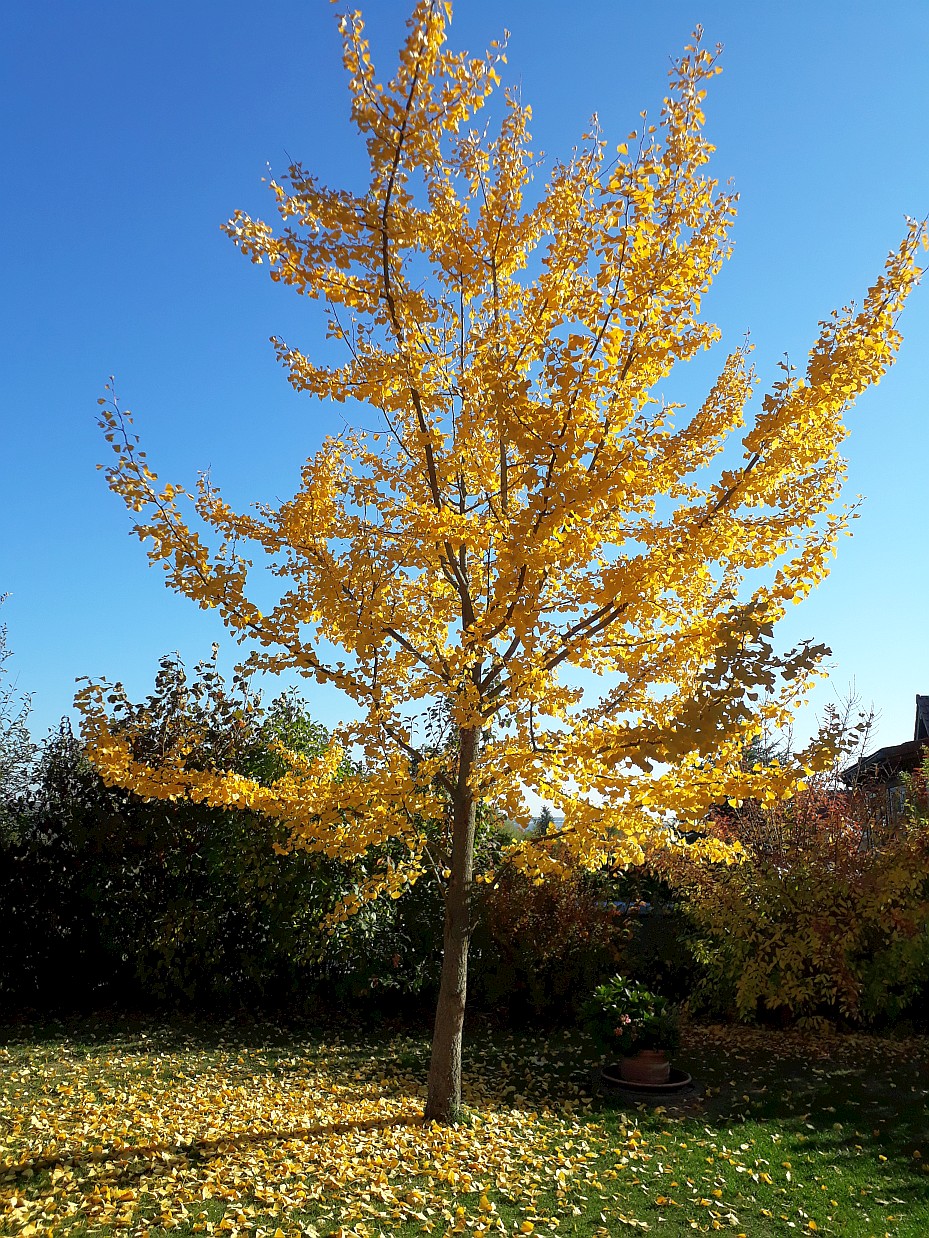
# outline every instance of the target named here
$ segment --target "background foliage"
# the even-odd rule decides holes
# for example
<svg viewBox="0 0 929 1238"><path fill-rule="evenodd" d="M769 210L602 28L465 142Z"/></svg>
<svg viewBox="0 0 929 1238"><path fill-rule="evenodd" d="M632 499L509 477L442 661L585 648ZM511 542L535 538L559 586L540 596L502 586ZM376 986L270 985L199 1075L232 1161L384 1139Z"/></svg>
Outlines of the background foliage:
<svg viewBox="0 0 929 1238"><path fill-rule="evenodd" d="M245 811L217 809L185 800L145 802L127 791L105 787L66 721L38 749L28 736L28 697L19 696L1 679L5 648L0 630L0 905L8 946L0 958L0 995L10 1005L87 1009L104 1004L209 1010L355 1008L371 1013L422 1014L436 998L444 919L439 876L428 873L397 899L373 899L329 933L321 925L337 903L393 858L393 840L355 863L286 847L286 830ZM821 782L774 806L753 802L719 807L700 830L743 845L747 859L733 867L677 860L595 875L570 864L561 877L539 880L507 864L504 852L513 832L488 813L479 829L477 871L482 877L472 949L471 1000L511 1024L572 1022L594 987L617 972L705 1015L761 1021L871 1025L918 1018L929 983L929 767L911 780L909 818L890 836L863 835L870 805ZM282 772L276 741L308 756L324 750L329 736L293 693L265 705L242 679L225 684L210 658L188 674L177 656L164 657L148 700L133 704L119 684L110 689L115 716L125 722L148 761L183 747L194 766L231 768L268 781Z"/></svg>
<svg viewBox="0 0 929 1238"><path fill-rule="evenodd" d="M220 811L185 801L146 803L129 793L104 786L66 722L46 740L28 793L17 801L18 836L8 845L3 912L18 940L0 969L0 986L35 1001L54 998L77 1004L109 999L239 1005L257 1000L277 1004L298 997L307 965L318 953L318 923L352 875L322 856L278 855L273 846L283 840L275 826L244 813ZM131 706L118 684L113 695L122 715L145 720L141 733L152 754L183 742L195 760L273 777L275 760L271 745L278 738L306 752L325 744L326 736L293 697L281 697L266 709L237 683L230 694L210 662L199 666L190 684L178 658L163 658L153 694L143 705Z"/></svg>
<svg viewBox="0 0 929 1238"><path fill-rule="evenodd" d="M28 786L29 774L35 754L35 748L31 740L27 725L30 709L30 699L19 694L9 680L6 665L10 656L7 646L7 631L5 625L0 625L0 790L0 838L11 837L15 832L16 813L15 804Z"/></svg>
<svg viewBox="0 0 929 1238"><path fill-rule="evenodd" d="M694 1005L713 1015L734 1015L744 1020L774 1016L782 1022L818 1023L828 1019L851 1024L873 1024L911 1011L929 979L929 837L917 797L911 802L911 816L893 832L880 837L872 830L872 809L865 795L815 785L799 792L793 799L765 809L753 802L720 813L711 825L728 838L738 838L747 848L747 861L730 869L699 867L679 870L686 909L695 929L693 950L703 970L695 989Z"/></svg>
<svg viewBox="0 0 929 1238"><path fill-rule="evenodd" d="M442 905L437 882L429 873L398 899L374 899L328 934L321 926L338 902L392 857L392 841L355 863L288 848L286 830L239 809L223 811L184 799L147 802L124 790L105 787L66 721L47 738L25 781L20 773L4 782L4 808L15 825L0 841L0 908L11 947L0 960L0 994L30 1006L90 1007L104 1003L201 1009L280 1008L356 1004L391 1012L433 1002L437 990L442 938ZM496 883L485 889L473 951L472 993L479 1004L515 1018L553 1019L570 1013L594 984L615 968L619 943L628 934L596 881L577 870L566 881L537 884L504 866ZM114 715L132 732L139 755L150 761L183 748L192 767L222 767L270 781L282 772L275 742L309 756L324 749L329 736L295 695L283 695L266 707L241 678L227 686L209 659L189 677L178 657L163 657L150 698L133 704L118 683L110 692ZM477 871L495 871L510 835L489 815L480 823Z"/></svg>

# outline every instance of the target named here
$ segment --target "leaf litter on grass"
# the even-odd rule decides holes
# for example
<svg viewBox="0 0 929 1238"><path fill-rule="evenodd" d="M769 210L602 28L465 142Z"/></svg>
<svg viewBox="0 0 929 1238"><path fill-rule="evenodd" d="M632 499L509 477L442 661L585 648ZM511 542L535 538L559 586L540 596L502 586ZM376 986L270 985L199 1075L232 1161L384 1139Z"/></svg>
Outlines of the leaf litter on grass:
<svg viewBox="0 0 929 1238"><path fill-rule="evenodd" d="M116 1042L94 1057L69 1055L66 1044L46 1055L0 1048L9 1091L0 1114L1 1225L14 1234L64 1233L74 1226L111 1227L137 1233L181 1226L195 1233L309 1232L315 1225L294 1220L305 1212L335 1222L333 1229L364 1231L412 1223L423 1230L487 1232L503 1229L500 1206L534 1231L545 1226L535 1204L551 1188L552 1148L556 1143L555 1192L566 1200L601 1151L603 1136L568 1108L559 1115L516 1094L497 1054L472 1062L466 1120L450 1128L422 1122L423 1093L418 1077L392 1068L391 1046L329 1041L273 1059L259 1050L164 1053Z"/></svg>
<svg viewBox="0 0 929 1238"><path fill-rule="evenodd" d="M929 1234L929 1213L915 1229L926 1195L917 1125L904 1132L902 1111L888 1140L866 1060L872 1040L808 1043L794 1037L724 1028L692 1033L683 1051L703 1085L696 1093L659 1105L590 1103L568 1080L589 1052L579 1038L477 1037L468 1058L465 1119L450 1128L422 1122L425 1045L405 1037L383 1040L329 1036L297 1042L271 1030L252 1044L231 1037L213 1046L154 1029L151 1035L105 1035L95 1044L62 1035L45 1043L13 1041L0 1050L0 1233L28 1237L90 1233L203 1234L218 1238L437 1233L612 1234L638 1229L680 1232L886 1234ZM926 1051L921 1041L896 1050L898 1066Z"/></svg>

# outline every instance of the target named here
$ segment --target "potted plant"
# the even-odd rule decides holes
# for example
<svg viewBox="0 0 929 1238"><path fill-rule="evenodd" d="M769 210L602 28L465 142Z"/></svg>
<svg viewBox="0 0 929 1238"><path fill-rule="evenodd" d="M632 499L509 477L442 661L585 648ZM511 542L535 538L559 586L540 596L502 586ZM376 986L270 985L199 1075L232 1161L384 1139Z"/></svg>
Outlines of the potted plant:
<svg viewBox="0 0 929 1238"><path fill-rule="evenodd" d="M642 985L621 976L617 976L596 989L583 1008L585 1026L600 1049L611 1058L620 1058L619 1077L627 1082L660 1084L667 1083L670 1076L670 1057L679 1045L679 1013L677 1007L664 998L654 994Z"/></svg>

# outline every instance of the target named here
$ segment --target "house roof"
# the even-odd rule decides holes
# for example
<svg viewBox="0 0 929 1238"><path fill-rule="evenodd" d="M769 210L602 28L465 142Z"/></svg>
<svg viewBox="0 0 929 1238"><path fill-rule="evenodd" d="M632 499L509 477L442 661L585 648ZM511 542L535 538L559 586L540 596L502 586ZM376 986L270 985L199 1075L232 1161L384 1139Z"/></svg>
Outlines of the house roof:
<svg viewBox="0 0 929 1238"><path fill-rule="evenodd" d="M916 695L916 715L913 740L894 746L885 746L865 756L841 772L840 777L849 786L861 781L872 782L886 781L902 770L912 770L919 766L929 745L929 696Z"/></svg>

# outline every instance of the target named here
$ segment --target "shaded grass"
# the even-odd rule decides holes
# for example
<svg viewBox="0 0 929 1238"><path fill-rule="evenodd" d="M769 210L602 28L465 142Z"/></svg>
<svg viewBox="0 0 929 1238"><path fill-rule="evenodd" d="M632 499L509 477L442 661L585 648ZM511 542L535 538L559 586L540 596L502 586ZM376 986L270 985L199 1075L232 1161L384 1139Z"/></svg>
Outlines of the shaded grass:
<svg viewBox="0 0 929 1238"><path fill-rule="evenodd" d="M859 1037L821 1038L734 1028L691 1028L678 1060L695 1077L696 1089L658 1106L590 1092L575 1081L594 1058L581 1035L516 1036L472 1026L468 1041L465 1120L452 1130L423 1126L420 1118L428 1047L425 1040L397 1033L376 1035L252 1025L158 1024L139 1019L39 1025L8 1030L0 1038L0 1235L173 1234L284 1236L507 1232L570 1235L609 1235L636 1229L669 1234L723 1230L748 1236L819 1232L853 1236L929 1235L929 1128L924 1105L929 1089L929 1046L922 1040L890 1041Z"/></svg>

